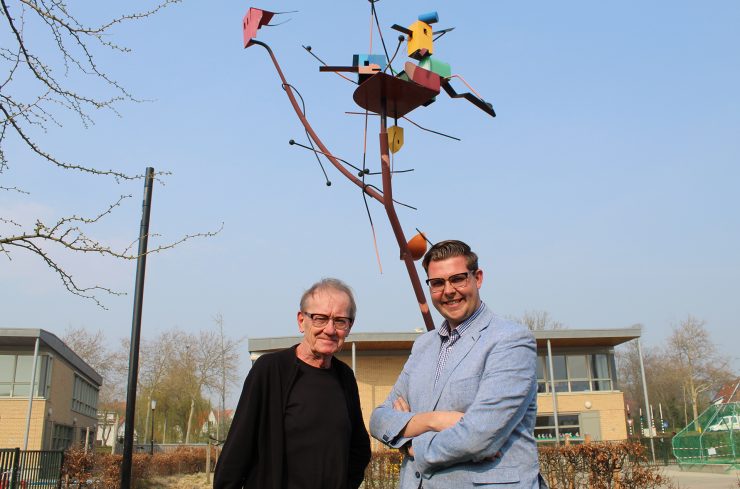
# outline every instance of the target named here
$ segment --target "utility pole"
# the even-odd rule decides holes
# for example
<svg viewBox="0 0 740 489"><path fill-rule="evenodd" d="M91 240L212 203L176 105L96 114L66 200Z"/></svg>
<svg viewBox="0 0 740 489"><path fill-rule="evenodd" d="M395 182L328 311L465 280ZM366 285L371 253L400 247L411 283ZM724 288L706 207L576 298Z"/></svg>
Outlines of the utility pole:
<svg viewBox="0 0 740 489"><path fill-rule="evenodd" d="M125 422L124 447L123 458L121 466L120 489L131 489L133 441L136 394L138 375L139 351L143 297L149 229L149 224L154 176L154 170L151 166L146 171L139 239L139 245L135 286L129 365Z"/></svg>

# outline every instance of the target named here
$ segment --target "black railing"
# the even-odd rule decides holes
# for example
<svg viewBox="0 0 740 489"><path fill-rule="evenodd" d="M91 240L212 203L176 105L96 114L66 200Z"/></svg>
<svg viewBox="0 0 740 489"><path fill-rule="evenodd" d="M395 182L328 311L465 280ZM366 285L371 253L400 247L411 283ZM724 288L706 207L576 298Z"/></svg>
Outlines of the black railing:
<svg viewBox="0 0 740 489"><path fill-rule="evenodd" d="M672 444L671 445L672 436L661 436L659 435L653 438L653 444L655 451L656 465L663 465L676 464L677 461L673 453ZM630 438L630 441L634 441L640 443L646 448L648 457L652 458L650 442L650 438Z"/></svg>
<svg viewBox="0 0 740 489"><path fill-rule="evenodd" d="M64 451L44 451L32 450L24 451L16 449L0 449L0 489L24 489L32 487L49 488L58 488L61 484L61 473L64 455Z"/></svg>

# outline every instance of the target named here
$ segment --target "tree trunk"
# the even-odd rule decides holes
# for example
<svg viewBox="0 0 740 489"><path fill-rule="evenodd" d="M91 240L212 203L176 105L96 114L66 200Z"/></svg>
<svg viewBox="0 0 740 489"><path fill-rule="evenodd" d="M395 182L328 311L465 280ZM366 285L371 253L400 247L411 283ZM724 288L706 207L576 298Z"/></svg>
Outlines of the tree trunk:
<svg viewBox="0 0 740 489"><path fill-rule="evenodd" d="M699 423L698 416L698 394L697 389L694 383L692 376L690 374L689 379L689 393L691 400L692 406L692 410L696 431L701 431L701 427Z"/></svg>
<svg viewBox="0 0 740 489"><path fill-rule="evenodd" d="M111 455L115 455L116 451L116 447L118 442L118 436L119 418L119 414L117 413L116 412L113 430L113 440L111 450Z"/></svg>
<svg viewBox="0 0 740 489"><path fill-rule="evenodd" d="M101 438L102 446L107 446L108 440L112 431L111 427L109 423L109 413L106 409L102 413L102 417Z"/></svg>
<svg viewBox="0 0 740 489"><path fill-rule="evenodd" d="M688 422L687 405L686 399L685 384L683 386L683 402L685 421L685 426L688 426Z"/></svg>
<svg viewBox="0 0 740 489"><path fill-rule="evenodd" d="M186 432L185 443L188 444L190 443L190 434L193 416L194 412L195 398L191 397L190 411L189 414Z"/></svg>
<svg viewBox="0 0 740 489"><path fill-rule="evenodd" d="M151 396L147 405L145 410L146 412L146 416L144 426L144 436L140 442L141 443L146 443L147 439L147 435L149 432L151 404Z"/></svg>
<svg viewBox="0 0 740 489"><path fill-rule="evenodd" d="M701 431L701 426L698 419L698 407L697 405L698 401L698 397L696 393L692 391L691 395L692 403L692 409L695 422L695 426L697 431Z"/></svg>

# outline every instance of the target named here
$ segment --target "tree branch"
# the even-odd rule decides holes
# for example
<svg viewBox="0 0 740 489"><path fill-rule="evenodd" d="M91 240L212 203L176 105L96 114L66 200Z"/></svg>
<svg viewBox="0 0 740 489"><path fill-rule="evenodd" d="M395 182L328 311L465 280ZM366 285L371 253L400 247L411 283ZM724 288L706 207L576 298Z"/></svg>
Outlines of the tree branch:
<svg viewBox="0 0 740 489"><path fill-rule="evenodd" d="M130 252L133 244L138 243L138 239L131 245L122 250L116 250L98 240L91 238L83 228L96 223L113 212L126 199L132 196L124 195L106 209L93 217L83 217L75 215L60 218L51 225L46 225L40 220L36 221L33 231L7 236L0 236L0 251L12 260L11 251L15 249L25 250L41 258L58 276L64 286L70 293L93 301L101 308L106 309L95 293L103 292L112 295L126 295L122 293L99 285L84 287L78 284L71 274L64 270L62 266L52 257L47 249L47 245L54 245L71 252L91 253L117 259L132 260L138 259L140 254ZM173 242L164 244L149 250L147 254L157 253L174 247L194 238L212 237L219 233L223 227L223 222L218 230L188 234ZM0 222L22 228L22 225L11 219L0 218Z"/></svg>

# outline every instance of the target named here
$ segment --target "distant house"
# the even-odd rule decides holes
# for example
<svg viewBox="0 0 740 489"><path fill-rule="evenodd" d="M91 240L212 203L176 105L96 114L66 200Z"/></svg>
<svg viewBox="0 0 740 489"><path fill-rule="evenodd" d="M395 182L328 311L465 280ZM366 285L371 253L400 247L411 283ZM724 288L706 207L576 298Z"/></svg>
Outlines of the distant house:
<svg viewBox="0 0 740 489"><path fill-rule="evenodd" d="M104 408L100 408L98 412L98 422L96 436L96 446L103 446L112 447L120 442L124 436L125 425L124 421L125 415L125 402L117 402ZM134 441L137 442L137 433L134 429Z"/></svg>
<svg viewBox="0 0 740 489"><path fill-rule="evenodd" d="M728 404L734 402L740 402L740 379L736 379L735 381L728 383L721 387L711 402L711 404Z"/></svg>
<svg viewBox="0 0 740 489"><path fill-rule="evenodd" d="M205 435L217 435L217 428L222 426L229 427L235 411L229 409L223 410L217 410L211 409L201 422L201 433ZM225 438L225 434L218 433L220 439Z"/></svg>
<svg viewBox="0 0 740 489"><path fill-rule="evenodd" d="M75 444L92 446L96 435L98 394L103 378L56 336L42 329L18 329L0 328L0 448L24 447L30 397L31 405L30 425L28 431L28 450L53 449L64 449Z"/></svg>
<svg viewBox="0 0 740 489"><path fill-rule="evenodd" d="M534 436L540 441L550 441L559 436L561 440L567 435L574 439L581 439L587 434L594 440L622 440L627 438L627 427L623 392L619 390L614 354L615 346L640 337L640 328L601 330L596 329L582 330L569 329L536 331L537 351L538 411ZM352 333L338 357L353 368L359 387L363 416L367 424L373 408L385 400L409 356L413 342L421 333ZM285 348L300 342L303 337L250 338L248 347L253 361L263 354Z"/></svg>

